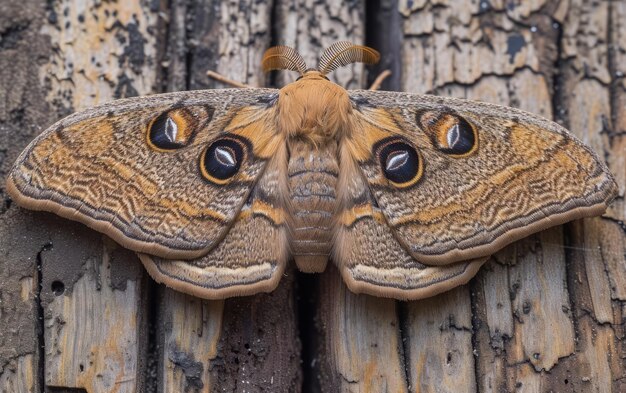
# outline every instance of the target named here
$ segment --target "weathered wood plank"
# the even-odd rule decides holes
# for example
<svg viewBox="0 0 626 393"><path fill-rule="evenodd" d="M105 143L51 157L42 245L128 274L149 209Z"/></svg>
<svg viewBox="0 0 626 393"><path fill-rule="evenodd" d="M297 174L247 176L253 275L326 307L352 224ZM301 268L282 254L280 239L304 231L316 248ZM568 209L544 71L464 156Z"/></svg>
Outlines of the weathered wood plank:
<svg viewBox="0 0 626 393"><path fill-rule="evenodd" d="M83 388L90 392L110 391L134 392L143 390L145 379L145 362L147 346L144 273L135 255L121 248L103 236L80 225L62 219L47 227L50 245L40 253L42 262L41 299L44 321L45 360L41 370L46 386L64 388ZM152 32L157 28L158 17L148 4L126 2L118 3L85 2L68 0L49 4L47 21L41 28L42 33L48 36L53 50L37 75L45 85L46 101L55 107L59 113L83 109L116 98L151 93L156 80L156 39ZM47 126L53 118L40 125Z"/></svg>
<svg viewBox="0 0 626 393"><path fill-rule="evenodd" d="M80 225L72 223L56 230L49 226L50 246L41 252L43 278L41 295L44 312L45 372L45 382L47 387L62 387L83 388L90 392L140 392L144 385L144 364L147 346L145 306L144 288L142 284L143 271L136 256L94 231L87 231Z"/></svg>
<svg viewBox="0 0 626 393"><path fill-rule="evenodd" d="M618 71L616 57L620 56L620 49L625 47L626 35L622 26L626 9L617 2L603 2L596 4L580 1L572 1L564 26L563 94L560 98L568 120L567 125L580 138L606 159L619 185L621 198L617 199L607 213L605 218L586 219L570 224L572 247L570 257L575 283L571 288L571 295L578 328L577 357L576 361L582 381L575 381L586 390L598 392L621 391L626 387L624 360L623 330L624 322L622 315L624 288L626 277L626 242L623 223L626 216L623 196L626 183L624 160L625 149L623 127L620 121L624 108L619 105L620 95L624 91L620 84L623 80Z"/></svg>
<svg viewBox="0 0 626 393"><path fill-rule="evenodd" d="M402 330L406 359L405 358L410 391L423 392L476 392L476 385L474 369L474 355L472 349L472 327L470 298L466 285L437 296L419 301L406 303L406 311Z"/></svg>
<svg viewBox="0 0 626 393"><path fill-rule="evenodd" d="M403 345L398 331L400 324L396 310L395 302L391 299L378 298L367 295L356 295L350 292L342 281L339 271L333 266L329 266L321 278L318 300L318 314L317 319L322 336L317 339L324 345L319 348L320 352L319 357L320 383L322 391L350 392L354 391L371 392L406 392L406 380L401 349Z"/></svg>
<svg viewBox="0 0 626 393"><path fill-rule="evenodd" d="M24 214L16 208L11 208L2 215L0 222L0 281L2 285L0 292L0 392L30 392L41 387L39 371L40 349L42 343L38 333L40 315L37 303L39 292L38 254L48 243L48 238L35 217Z"/></svg>
<svg viewBox="0 0 626 393"><path fill-rule="evenodd" d="M315 68L323 50L335 42L342 40L348 40L358 43L364 43L365 37L365 3L361 0L345 2L329 2L317 0L283 0L277 2L277 19L275 25L277 43L290 46L296 48L303 57L308 67ZM348 89L363 88L366 80L362 64L354 64L347 67L342 67L328 76L331 80ZM297 74L292 72L281 72L277 82L280 87L297 79Z"/></svg>
<svg viewBox="0 0 626 393"><path fill-rule="evenodd" d="M213 391L298 391L301 384L299 357L300 349L297 333L297 316L293 295L293 280L285 277L276 291L271 294L217 301L204 301L176 293L163 287L159 288L163 300L158 308L159 374L158 390L163 392L178 391L208 392ZM167 54L167 89L171 91L212 87L225 87L207 77L205 71L212 69L232 79L256 86L262 86L265 78L260 67L261 56L270 43L270 21L271 3L250 1L201 1L173 2L171 10ZM288 269L287 274L292 275L294 270Z"/></svg>
<svg viewBox="0 0 626 393"><path fill-rule="evenodd" d="M37 269L39 253L49 241L45 232L33 214L24 212L11 202L5 192L5 178L16 157L35 135L57 115L46 101L44 87L38 76L43 62L52 54L48 39L41 32L41 27L46 19L44 4L36 0L27 0L19 2L0 2L0 253L0 392L24 392L41 391L43 387L39 367L42 358L40 330L42 326L38 301L40 273Z"/></svg>
<svg viewBox="0 0 626 393"><path fill-rule="evenodd" d="M224 301L208 301L192 297L166 288L162 293L163 298L161 303L159 327L164 337L160 337L162 350L159 373L160 377L159 391L166 392L192 390L199 392L209 392L213 382L210 378L210 363L218 357L218 344L222 328L222 321Z"/></svg>

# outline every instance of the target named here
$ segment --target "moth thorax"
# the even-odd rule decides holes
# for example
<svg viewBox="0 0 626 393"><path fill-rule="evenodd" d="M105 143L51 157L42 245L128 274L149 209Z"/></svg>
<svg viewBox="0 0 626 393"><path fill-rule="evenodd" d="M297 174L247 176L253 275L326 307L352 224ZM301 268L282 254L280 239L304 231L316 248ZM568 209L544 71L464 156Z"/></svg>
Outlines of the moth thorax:
<svg viewBox="0 0 626 393"><path fill-rule="evenodd" d="M304 76L301 80L288 85L281 89L278 104L278 125L279 131L291 137L300 137L311 141L317 144L329 139L336 139L349 130L349 115L352 109L348 94L343 88L323 78L309 77Z"/></svg>

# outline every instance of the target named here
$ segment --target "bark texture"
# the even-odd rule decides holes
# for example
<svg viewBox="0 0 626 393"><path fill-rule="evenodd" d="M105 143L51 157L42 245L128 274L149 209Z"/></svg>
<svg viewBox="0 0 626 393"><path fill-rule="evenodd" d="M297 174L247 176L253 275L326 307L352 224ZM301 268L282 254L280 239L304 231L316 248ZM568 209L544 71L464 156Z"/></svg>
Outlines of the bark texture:
<svg viewBox="0 0 626 393"><path fill-rule="evenodd" d="M12 0L0 2L0 326L0 392L225 392L518 392L626 392L626 202L626 2L571 0L504 1L400 0L357 1L281 0L149 0L134 2ZM469 284L424 301L402 302L349 293L333 266L321 275L303 275L289 268L278 289L270 294L218 301L199 300L152 283L135 256L93 230L50 214L25 211L12 204L4 191L4 177L20 151L42 130L68 113L117 98L167 91L224 87L204 74L210 69L254 86L282 85L294 79L289 73L265 78L259 66L263 50L273 44L294 45L313 67L322 48L343 39L378 47L384 56L381 65L367 70L355 64L331 75L346 88L365 88L382 69L393 70L383 89L449 95L519 107L559 121L602 155L619 182L620 195L603 217L581 220L532 235L498 252Z"/></svg>

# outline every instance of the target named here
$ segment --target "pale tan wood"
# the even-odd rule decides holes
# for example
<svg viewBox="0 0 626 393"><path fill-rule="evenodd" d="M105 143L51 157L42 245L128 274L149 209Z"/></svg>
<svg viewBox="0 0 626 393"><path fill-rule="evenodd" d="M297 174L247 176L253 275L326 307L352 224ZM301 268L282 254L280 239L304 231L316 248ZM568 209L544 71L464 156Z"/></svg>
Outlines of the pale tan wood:
<svg viewBox="0 0 626 393"><path fill-rule="evenodd" d="M55 24L47 23L42 28L42 33L48 35L55 49L53 57L42 66L40 77L49 84L48 101L54 100L76 111L122 97L152 93L156 78L156 37L150 32L157 28L158 13L150 10L150 6L136 2L107 2L101 3L72 0L64 2L55 2L52 8L59 20Z"/></svg>
<svg viewBox="0 0 626 393"><path fill-rule="evenodd" d="M248 0L243 2L232 0L220 1L219 18L219 50L218 54L219 61L216 71L227 78L251 85L260 87L264 85L265 77L260 66L263 53L269 45L270 33L270 16L272 9L269 2Z"/></svg>
<svg viewBox="0 0 626 393"><path fill-rule="evenodd" d="M422 392L474 392L476 384L474 370L474 355L472 351L472 329L470 295L467 286L462 286L434 297L407 303L407 317L402 331L404 340L407 372L411 391Z"/></svg>
<svg viewBox="0 0 626 393"><path fill-rule="evenodd" d="M616 3L602 3L596 6L575 0L571 6L577 11L568 13L564 40L568 54L575 59L565 68L564 84L571 93L564 97L564 106L569 114L569 128L608 160L609 167L616 176L622 198L618 198L606 214L610 219L596 218L579 221L572 225L572 239L576 247L572 252L572 259L578 285L572 288L572 296L575 301L575 312L579 319L578 346L580 350L578 362L588 390L598 392L621 391L626 388L624 381L625 370L623 365L624 347L616 344L624 332L620 327L623 321L618 299L623 300L626 276L625 265L626 242L622 224L626 217L623 198L626 179L624 164L623 108L619 103L624 91L618 83L611 85L619 66L616 57L625 45L626 37L620 18L626 15L624 7Z"/></svg>
<svg viewBox="0 0 626 393"><path fill-rule="evenodd" d="M355 295L349 291L343 282L336 268L331 267L323 275L321 287L320 305L323 329L327 335L324 350L327 354L327 358L320 360L329 366L333 383L325 386L327 390L341 392L406 392L407 390L402 354L399 350L404 345L398 332L400 326L394 300L374 297L367 295Z"/></svg>
<svg viewBox="0 0 626 393"><path fill-rule="evenodd" d="M626 274L624 267L624 253L619 250L626 250L626 240L624 234L624 223L626 219L626 201L624 197L626 193L626 21L626 3L617 1L610 4L611 23L610 28L611 56L609 66L612 71L613 85L611 99L613 121L612 132L609 136L609 143L610 153L607 158L608 163L618 182L620 198L615 201L606 215L616 222L612 225L603 224L603 234L600 238L602 245L602 250L609 250L603 254L611 287L611 296L622 302L626 301Z"/></svg>
<svg viewBox="0 0 626 393"><path fill-rule="evenodd" d="M541 232L535 236L519 242L514 245L516 255L515 265L509 269L509 280L516 286L510 291L515 291L512 309L515 316L515 328L507 358L510 364L531 363L537 371L544 370L548 371L557 364L559 358L567 356L574 352L574 327L570 319L563 242L561 228L554 228Z"/></svg>
<svg viewBox="0 0 626 393"><path fill-rule="evenodd" d="M137 392L143 384L138 364L143 360L139 356L146 356L140 349L141 336L145 328L139 319L138 310L142 304L141 298L143 294L140 283L135 280L126 280L124 292L112 287L112 276L111 255L118 246L108 239L105 244L101 254L90 260L92 266L86 266L87 273L74 282L72 290L49 301L46 308L47 317L44 323L45 351L45 381L47 386L83 388L90 392Z"/></svg>
<svg viewBox="0 0 626 393"><path fill-rule="evenodd" d="M15 359L9 364L4 365L0 375L0 392L28 393L35 391L36 381L36 373L37 369L35 356L31 355L24 355Z"/></svg>
<svg viewBox="0 0 626 393"><path fill-rule="evenodd" d="M183 391L187 386L193 386L197 388L196 392L210 392L212 383L209 364L218 356L218 344L222 330L222 321L224 300L211 301L203 300L168 289L162 292L163 298L160 309L161 319L160 323L163 327L165 337L163 337L163 354L168 357L160 360L160 372L162 376L163 385L159 385L159 390L165 392Z"/></svg>
<svg viewBox="0 0 626 393"><path fill-rule="evenodd" d="M467 3L448 1L434 12L430 3L421 7L414 2L412 12L400 5L400 11L407 16L403 28L405 38L402 45L403 59L403 84L406 91L419 92L428 92L452 83L473 84L485 75L511 75L514 71L523 67L529 67L534 70L539 70L540 62L532 46L520 46L519 51L511 56L507 56L509 34L507 30L513 29L513 22L503 14L497 13L492 15L492 23L500 28L482 28L472 8ZM530 30L523 30L516 34L516 39L529 42L533 39Z"/></svg>
<svg viewBox="0 0 626 393"><path fill-rule="evenodd" d="M350 2L328 2L313 0L286 0L277 2L277 35L278 43L296 48L302 55L308 68L316 68L322 51L336 41L347 40L357 44L363 44L365 35L365 14L363 2L358 1ZM338 69L328 76L333 81L348 89L365 88L365 81L364 68L362 64L354 64L350 66ZM293 81L297 78L297 74L292 72L280 72L277 85L282 86Z"/></svg>

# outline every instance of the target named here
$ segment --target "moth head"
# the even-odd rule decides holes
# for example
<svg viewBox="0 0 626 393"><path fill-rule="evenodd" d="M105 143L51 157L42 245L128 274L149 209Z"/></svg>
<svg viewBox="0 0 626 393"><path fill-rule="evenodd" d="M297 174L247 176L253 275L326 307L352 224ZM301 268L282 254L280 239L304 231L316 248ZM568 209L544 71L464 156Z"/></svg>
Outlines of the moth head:
<svg viewBox="0 0 626 393"><path fill-rule="evenodd" d="M265 53L262 60L263 71L268 72L272 70L290 70L299 72L301 76L315 75L323 78L324 76L340 67L359 62L367 64L374 64L378 62L380 58L380 53L371 48L346 41L340 41L333 44L322 52L317 70L307 68L306 64L303 58L295 49L285 46L277 46L269 48Z"/></svg>

